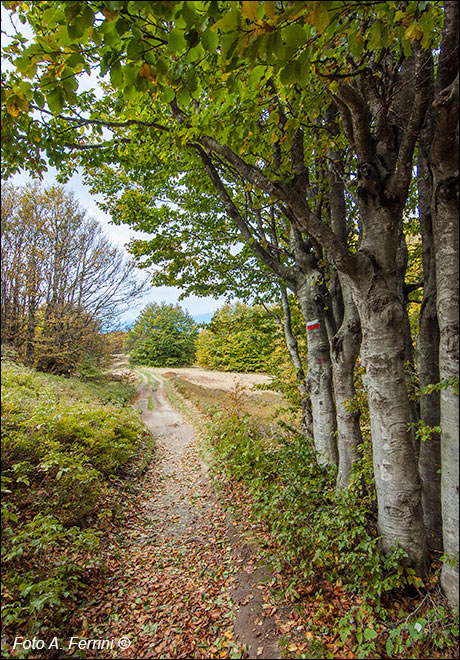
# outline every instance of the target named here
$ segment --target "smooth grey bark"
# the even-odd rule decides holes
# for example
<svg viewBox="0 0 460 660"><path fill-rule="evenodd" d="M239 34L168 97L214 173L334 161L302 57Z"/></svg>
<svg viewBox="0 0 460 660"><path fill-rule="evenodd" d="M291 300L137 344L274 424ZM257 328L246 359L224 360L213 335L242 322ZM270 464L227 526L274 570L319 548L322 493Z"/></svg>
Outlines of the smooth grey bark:
<svg viewBox="0 0 460 660"><path fill-rule="evenodd" d="M338 465L338 459L336 433L336 413L332 377L332 367L330 349L330 336L335 329L332 314L326 320L326 309L328 305L325 298L329 295L322 284L323 277L312 251L296 227L292 223L290 234L290 245L299 273L294 289L299 303L306 329L308 356L307 385L312 407L314 444L318 455L318 464Z"/></svg>
<svg viewBox="0 0 460 660"><path fill-rule="evenodd" d="M411 435L407 427L412 414L408 397L404 361L404 338L401 330L405 308L403 301L395 298L387 288L384 276L376 269L366 282L359 282L359 289L354 285L355 298L360 315L363 335L362 356L366 371L366 381L370 414L374 472L378 503L378 525L383 551L388 552L395 544L401 547L408 553L408 563L422 575L426 567L426 546L421 503L421 489Z"/></svg>
<svg viewBox="0 0 460 660"><path fill-rule="evenodd" d="M359 447L362 441L359 411L352 405L355 397L354 372L361 345L361 326L358 311L353 300L349 277L343 273L336 273L337 281L331 294L333 306L339 328L331 340L331 354L333 374L333 382L336 408L337 428L338 469L336 487L337 492L348 487L353 465L359 456ZM338 170L341 164L339 151L330 150L328 154L328 166L330 221L332 230L346 245L348 238L344 184ZM335 121L336 110L332 105L328 111L330 124L333 131L337 132Z"/></svg>
<svg viewBox="0 0 460 660"><path fill-rule="evenodd" d="M348 487L350 480L353 465L360 456L360 444L362 440L360 425L360 413L353 405L355 395L354 376L354 371L361 345L361 325L357 309L352 298L351 287L345 276L341 276L342 292L344 303L344 315L342 323L338 331L332 340L331 350L333 370L333 378L337 419L337 444L339 461L336 488L338 492Z"/></svg>
<svg viewBox="0 0 460 660"><path fill-rule="evenodd" d="M307 435L313 436L313 418L307 380L299 352L298 343L292 329L291 312L286 288L281 285L281 298L283 310L283 329L287 348L295 371L298 389L300 395L302 414L302 423L304 431Z"/></svg>
<svg viewBox="0 0 460 660"><path fill-rule="evenodd" d="M458 58L458 2L445 2L445 16L434 98L435 121L432 147L430 155L430 166L433 178L432 214L436 269L436 303L440 335L439 356L441 381L452 381L458 378L459 353L458 348L458 320L459 316L458 297L459 262L458 171L459 154L458 133L459 89ZM441 585L450 603L456 605L459 601L458 562L459 540L459 419L458 396L452 384L441 389L441 498L444 553L449 559L442 564Z"/></svg>
<svg viewBox="0 0 460 660"><path fill-rule="evenodd" d="M423 393L425 387L439 382L439 330L436 307L436 278L431 209L432 183L427 160L432 137L431 128L433 122L430 112L427 124L420 141L417 172L419 217L422 243L423 296L419 316L419 330L416 349L418 375L421 390L420 399L420 421L431 428L440 426L440 394L436 390L430 393ZM419 460L419 470L422 486L422 506L428 546L431 550L442 551L441 484L441 459L440 434L434 430L420 445Z"/></svg>
<svg viewBox="0 0 460 660"><path fill-rule="evenodd" d="M307 382L312 407L314 444L318 455L318 464L337 464L338 460L336 439L335 435L336 427L336 414L333 393L331 360L329 343L320 297L317 292L316 282L320 275L319 271L312 269L296 287L295 292L298 299L307 330L308 361ZM309 329L309 325L316 321L314 328Z"/></svg>

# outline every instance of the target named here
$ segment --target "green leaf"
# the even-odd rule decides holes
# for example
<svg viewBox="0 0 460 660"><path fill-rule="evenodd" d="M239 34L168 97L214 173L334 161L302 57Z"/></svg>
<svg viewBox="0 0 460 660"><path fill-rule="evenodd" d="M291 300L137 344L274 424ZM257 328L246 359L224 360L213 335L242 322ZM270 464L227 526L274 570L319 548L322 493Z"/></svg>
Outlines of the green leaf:
<svg viewBox="0 0 460 660"><path fill-rule="evenodd" d="M41 92L37 90L34 93L34 100L36 104L37 104L39 108L43 108L45 104L45 98Z"/></svg>
<svg viewBox="0 0 460 660"><path fill-rule="evenodd" d="M69 36L71 40L76 40L83 36L85 29L84 21L80 21L80 17L74 21L67 26L67 31Z"/></svg>
<svg viewBox="0 0 460 660"><path fill-rule="evenodd" d="M192 29L185 34L186 41L189 48L194 48L199 42L199 35L197 31L198 30Z"/></svg>
<svg viewBox="0 0 460 660"><path fill-rule="evenodd" d="M133 66L128 65L123 67L122 66L123 83L128 87L135 84L137 80L138 76L138 69Z"/></svg>
<svg viewBox="0 0 460 660"><path fill-rule="evenodd" d="M280 80L282 84L287 85L297 81L298 77L297 72L297 62L291 61L281 70L280 75Z"/></svg>
<svg viewBox="0 0 460 660"><path fill-rule="evenodd" d="M175 95L175 91L171 87L167 87L162 91L161 96L161 97L165 103L169 103L174 99Z"/></svg>
<svg viewBox="0 0 460 660"><path fill-rule="evenodd" d="M173 53L178 53L182 51L186 48L187 44L183 30L177 28L173 28L170 33L168 40L168 50Z"/></svg>
<svg viewBox="0 0 460 660"><path fill-rule="evenodd" d="M121 36L127 32L129 28L130 27L128 22L122 18L120 18L116 21L115 26L116 30L120 36Z"/></svg>
<svg viewBox="0 0 460 660"><path fill-rule="evenodd" d="M364 633L364 639L367 640L375 639L377 637L377 633L374 629L370 628L365 628Z"/></svg>
<svg viewBox="0 0 460 660"><path fill-rule="evenodd" d="M248 82L251 87L255 87L257 86L264 75L266 71L267 67L263 65L260 65L255 67L251 73L248 78Z"/></svg>
<svg viewBox="0 0 460 660"><path fill-rule="evenodd" d="M46 96L47 103L51 112L56 115L60 114L62 112L64 104L64 95L62 87L56 87L49 91Z"/></svg>
<svg viewBox="0 0 460 660"><path fill-rule="evenodd" d="M204 48L208 51L215 52L218 45L219 39L217 33L208 28L208 29L201 33L201 42Z"/></svg>
<svg viewBox="0 0 460 660"><path fill-rule="evenodd" d="M287 45L295 49L296 49L305 44L307 40L307 35L304 28L300 24L296 23L288 26L283 32L283 37Z"/></svg>
<svg viewBox="0 0 460 660"><path fill-rule="evenodd" d="M93 25L94 21L94 13L89 4L87 4L79 20L80 23L83 28L87 28Z"/></svg>
<svg viewBox="0 0 460 660"><path fill-rule="evenodd" d="M188 89L184 86L182 89L178 91L177 95L178 101L181 106L186 107L190 104L191 100L190 94Z"/></svg>
<svg viewBox="0 0 460 660"><path fill-rule="evenodd" d="M219 28L221 31L225 32L233 30L238 26L239 20L239 9L235 8L229 11L211 27L211 30L215 31Z"/></svg>
<svg viewBox="0 0 460 660"><path fill-rule="evenodd" d="M235 49L238 42L238 36L233 33L228 34L223 36L221 40L221 57L223 61L230 59Z"/></svg>
<svg viewBox="0 0 460 660"><path fill-rule="evenodd" d="M195 12L193 8L194 2L183 2L182 15L185 21L189 25L194 25L199 17Z"/></svg>
<svg viewBox="0 0 460 660"><path fill-rule="evenodd" d="M126 50L127 57L131 60L138 60L143 50L143 43L136 38L132 38L128 43Z"/></svg>
<svg viewBox="0 0 460 660"><path fill-rule="evenodd" d="M110 78L113 85L118 88L123 84L123 71L120 62L116 62L110 69Z"/></svg>

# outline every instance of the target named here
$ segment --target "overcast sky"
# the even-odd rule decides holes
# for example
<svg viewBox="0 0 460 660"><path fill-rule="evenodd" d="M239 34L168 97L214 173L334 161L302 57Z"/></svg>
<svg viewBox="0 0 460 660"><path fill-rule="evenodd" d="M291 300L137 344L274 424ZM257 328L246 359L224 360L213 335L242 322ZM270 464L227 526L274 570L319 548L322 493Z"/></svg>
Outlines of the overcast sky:
<svg viewBox="0 0 460 660"><path fill-rule="evenodd" d="M120 318L121 323L130 323L137 317L141 309L151 302L177 303L184 309L198 322L208 322L213 314L225 301L221 298L216 300L210 297L202 298L190 296L179 302L180 289L173 287L152 287L150 292ZM79 174L75 174L65 186L66 190L73 192L80 205L86 210L89 216L97 219L104 228L112 243L124 248L134 236L141 237L148 235L133 230L126 226L119 226L111 224L111 218L98 207L97 200L102 200L102 196L91 194ZM43 184L47 186L56 183L55 177L56 173L55 168L50 168L48 172L44 174ZM16 185L23 185L33 180L26 174L17 174L10 180ZM139 270L140 277L145 278L146 270Z"/></svg>
<svg viewBox="0 0 460 660"><path fill-rule="evenodd" d="M130 323L136 318L143 307L150 302L178 303L185 309L199 322L205 322L209 321L213 313L224 303L224 299L200 298L191 295L182 301L177 300L181 292L178 288L162 286L164 287L152 287L150 292L144 298L121 317L121 323ZM97 204L98 199L102 202L102 197L91 194L88 187L84 185L81 175L75 174L65 186L68 191L72 191L82 207L86 210L89 216L97 219L105 229L112 243L124 248L134 236L142 237L146 235L123 226L111 225L109 216L100 209ZM12 32L9 14L1 5L2 27L5 33ZM79 89L97 88L97 79L92 76L86 80L79 78ZM56 169L50 168L48 173L44 175L43 183L48 186L55 183ZM27 174L17 174L11 180L16 185L23 185L32 180ZM24 36L30 36L30 29L20 24L16 18L15 23ZM3 33L2 38L3 46L7 43L8 39ZM139 270L140 277L145 279L146 271ZM4 62L1 68L5 68Z"/></svg>

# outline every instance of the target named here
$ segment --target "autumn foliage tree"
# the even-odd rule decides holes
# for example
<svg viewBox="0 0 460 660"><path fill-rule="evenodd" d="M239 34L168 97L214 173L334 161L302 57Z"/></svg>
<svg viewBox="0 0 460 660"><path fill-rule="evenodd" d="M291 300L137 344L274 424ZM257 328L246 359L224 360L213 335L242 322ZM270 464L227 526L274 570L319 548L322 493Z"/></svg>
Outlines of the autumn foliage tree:
<svg viewBox="0 0 460 660"><path fill-rule="evenodd" d="M440 376L432 385L439 391L442 533L445 556L441 584L452 603L458 601L458 329L458 170L458 73L458 2L302 2L263 2L114 2L7 4L28 22L37 37L29 46L16 36L7 53L15 67L4 87L4 125L9 137L5 150L7 174L24 165L37 172L46 167L42 152L65 173L73 170L69 152L96 180L103 171L107 197L116 197L108 170L118 170L129 186L170 181L190 189L192 196L208 200L212 192L226 218L222 230L234 241L234 228L259 261L296 294L305 320L309 354L307 380L312 403L314 439L319 462L337 463L345 485L360 440L358 419L347 413L346 400L353 397L353 369L359 350L364 365L371 422L373 466L378 505L378 530L384 552L398 544L406 554L406 562L422 575L428 558L425 525L430 466L437 471L436 460L423 462L424 478L420 480L417 412L411 398L407 364L413 360L407 304L407 217L421 218L420 231L433 256L426 288L434 287L437 324L422 324L439 353L438 364L429 372ZM419 148L426 160L428 176L423 196L424 214L414 214L414 165ZM77 93L79 75L97 67L106 93L99 101L90 92ZM145 205L141 214L147 225L168 227L169 219ZM124 222L136 223L130 200L118 200ZM181 251L172 236L169 251ZM220 223L215 213L210 236Z"/></svg>
<svg viewBox="0 0 460 660"><path fill-rule="evenodd" d="M36 185L19 188L7 183L2 188L2 254L1 277L2 282L1 307L2 342L15 348L23 361L44 371L70 373L85 355L99 357L104 354L102 330L107 330L119 313L146 289L136 278L134 265L128 263L121 250L110 244L101 227L96 221L87 217L72 195L59 186L42 189Z"/></svg>
<svg viewBox="0 0 460 660"><path fill-rule="evenodd" d="M274 318L261 306L247 306L242 303L226 304L215 312L210 322L197 338L197 364L206 368L240 372L263 372L269 370L270 358L274 350L276 341L280 333Z"/></svg>

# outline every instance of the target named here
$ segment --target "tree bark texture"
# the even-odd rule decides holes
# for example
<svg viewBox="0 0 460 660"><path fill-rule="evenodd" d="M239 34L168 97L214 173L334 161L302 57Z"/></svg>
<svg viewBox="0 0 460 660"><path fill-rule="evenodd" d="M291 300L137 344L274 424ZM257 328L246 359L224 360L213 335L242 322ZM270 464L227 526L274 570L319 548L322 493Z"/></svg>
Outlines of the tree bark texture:
<svg viewBox="0 0 460 660"><path fill-rule="evenodd" d="M360 314L363 332L362 356L366 371L366 381L371 422L374 472L378 504L378 527L382 540L382 550L387 553L393 546L398 545L408 553L408 563L420 574L425 572L426 546L421 503L421 489L411 435L408 426L411 415L404 364L404 339L401 329L406 311L403 302L394 297L386 286L382 277L376 274L365 289L361 285L359 294L355 297Z"/></svg>
<svg viewBox="0 0 460 660"><path fill-rule="evenodd" d="M361 345L361 326L358 311L353 300L351 286L348 276L342 273L335 273L336 277L331 292L332 306L335 313L338 330L331 340L331 353L337 422L338 472L336 486L338 492L349 485L353 465L359 456L359 447L362 440L359 411L352 406L355 397L354 372ZM338 171L343 170L340 151L329 150L328 159L329 199L331 228L344 244L348 242L347 219L344 184ZM336 133L338 129L335 121L336 109L332 105L328 111L331 129Z"/></svg>
<svg viewBox="0 0 460 660"><path fill-rule="evenodd" d="M436 278L431 209L432 185L427 159L427 149L431 143L431 129L427 126L420 142L417 173L418 183L419 212L422 248L423 292L419 320L419 331L416 348L418 376L421 390L420 399L420 418L422 423L432 428L440 426L440 395L438 391L427 393L422 392L425 387L439 382L439 329L436 308ZM422 486L422 505L428 546L431 550L442 551L441 484L441 457L440 434L434 430L420 445L419 460L419 470Z"/></svg>
<svg viewBox="0 0 460 660"><path fill-rule="evenodd" d="M296 293L307 329L308 361L307 382L312 407L314 444L317 451L319 464L337 464L338 460L335 434L336 428L336 414L333 393L331 360L328 336L326 330L321 302L314 300L317 294L315 283L320 274L312 270L296 288Z"/></svg>
<svg viewBox="0 0 460 660"><path fill-rule="evenodd" d="M338 268L348 274L352 284L353 296L360 315L363 337L362 356L365 368L371 424L374 470L378 504L378 526L384 552L397 544L408 553L406 563L422 575L426 567L426 545L421 502L421 487L414 452L413 433L409 429L413 416L408 394L405 363L407 355L407 311L404 298L404 279L407 263L407 250L404 239L402 220L412 174L412 160L417 137L422 127L428 102L426 94L429 55L415 45L411 56L398 63L390 56L383 62L374 64L375 73L383 63L393 74L392 90L379 89L371 72L363 74L359 80L339 83L337 98L343 129L357 157L360 242L355 270L351 270L339 254Z"/></svg>
<svg viewBox="0 0 460 660"><path fill-rule="evenodd" d="M458 132L459 90L458 59L458 2L445 2L445 17L433 106L435 111L435 121L433 141L430 156L430 166L433 177L432 213L436 268L437 297L436 302L440 336L439 352L440 374L441 381L452 381L458 378L459 353L458 348L458 286L459 270L458 165L459 155ZM441 497L444 553L451 559L443 563L441 585L451 604L459 603L458 562L459 538L459 456L458 452L459 430L458 396L453 385L441 388Z"/></svg>
<svg viewBox="0 0 460 660"><path fill-rule="evenodd" d="M347 488L349 484L353 465L359 457L359 447L362 440L360 425L360 414L353 406L355 394L354 379L354 371L361 345L361 326L357 309L352 299L351 288L346 276L341 275L342 295L344 302L344 315L342 323L338 331L332 340L331 350L333 371L333 378L337 419L337 442L339 463L336 487L337 491Z"/></svg>

